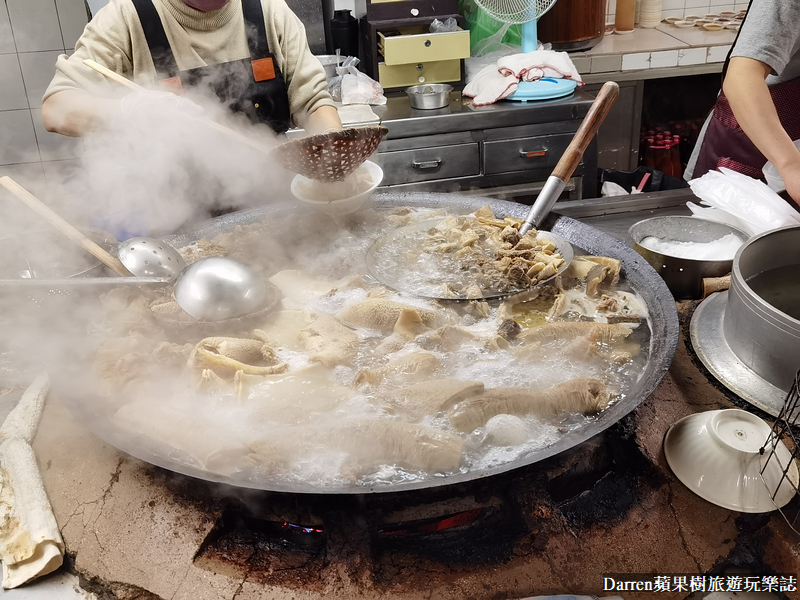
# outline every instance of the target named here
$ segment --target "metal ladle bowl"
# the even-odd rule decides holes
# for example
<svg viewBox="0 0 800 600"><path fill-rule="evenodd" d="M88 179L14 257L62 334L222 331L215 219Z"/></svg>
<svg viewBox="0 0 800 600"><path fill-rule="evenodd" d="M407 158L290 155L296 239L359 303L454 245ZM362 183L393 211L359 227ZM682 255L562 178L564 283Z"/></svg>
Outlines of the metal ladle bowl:
<svg viewBox="0 0 800 600"><path fill-rule="evenodd" d="M159 277L173 279L179 275L186 267L185 261L176 249L163 241L152 238L140 237L135 237L122 242L119 246L117 251L119 259L131 273L138 277Z"/></svg>
<svg viewBox="0 0 800 600"><path fill-rule="evenodd" d="M210 257L199 260L188 267L179 275L174 285L175 299L184 311L195 318L210 321L220 321L244 316L263 308L268 299L267 285L263 279L249 267L231 259L220 257Z"/></svg>

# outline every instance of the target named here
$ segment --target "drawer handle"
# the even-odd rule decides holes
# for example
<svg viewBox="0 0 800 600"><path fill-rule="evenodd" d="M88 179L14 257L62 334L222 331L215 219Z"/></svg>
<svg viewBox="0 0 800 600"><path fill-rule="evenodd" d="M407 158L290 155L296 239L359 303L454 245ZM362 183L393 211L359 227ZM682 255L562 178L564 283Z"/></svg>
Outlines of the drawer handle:
<svg viewBox="0 0 800 600"><path fill-rule="evenodd" d="M542 157L546 156L546 151L542 150L530 151L520 150L519 155L523 158L535 158Z"/></svg>
<svg viewBox="0 0 800 600"><path fill-rule="evenodd" d="M421 161L412 161L412 168L423 170L432 169L438 168L441 164L441 159L433 159L435 160Z"/></svg>

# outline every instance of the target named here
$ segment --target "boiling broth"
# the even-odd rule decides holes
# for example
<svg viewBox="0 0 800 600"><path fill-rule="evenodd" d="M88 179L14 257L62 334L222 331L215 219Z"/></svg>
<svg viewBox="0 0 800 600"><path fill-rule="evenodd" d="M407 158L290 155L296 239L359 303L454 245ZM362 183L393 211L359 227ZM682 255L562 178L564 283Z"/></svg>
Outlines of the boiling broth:
<svg viewBox="0 0 800 600"><path fill-rule="evenodd" d="M747 284L761 298L775 308L796 320L800 320L800 264L788 265L764 271L748 279Z"/></svg>

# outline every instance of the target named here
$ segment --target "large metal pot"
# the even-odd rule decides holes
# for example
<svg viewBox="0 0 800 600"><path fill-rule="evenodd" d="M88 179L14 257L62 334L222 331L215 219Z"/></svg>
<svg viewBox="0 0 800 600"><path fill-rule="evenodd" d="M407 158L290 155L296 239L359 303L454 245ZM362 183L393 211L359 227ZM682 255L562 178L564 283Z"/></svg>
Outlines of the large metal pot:
<svg viewBox="0 0 800 600"><path fill-rule="evenodd" d="M489 468L443 477L409 480L392 485L369 487L355 484L319 487L310 483L267 480L254 481L218 475L187 464L131 437L118 429L103 411L106 402L88 389L80 390L75 388L79 372L72 372L68 387L61 395L70 410L96 435L112 445L144 461L190 476L250 488L297 493L356 494L410 490L455 484L499 474L546 459L585 441L606 429L636 408L657 386L668 369L677 346L678 324L676 308L663 281L647 262L626 244L590 226L568 218L551 215L543 225L544 229L553 231L588 253L614 257L621 261L626 281L647 303L651 333L645 370L623 397L586 424L567 431L555 444L527 454L516 460ZM415 193L383 193L373 196L373 206L378 210L404 206L443 208L455 214L470 212L489 204L496 214L525 218L530 207L515 203L483 197L473 197L453 194ZM267 218L297 214L297 207L290 204L276 204L229 214L200 224L190 231L168 238L169 242L179 247L232 230L237 226L261 221Z"/></svg>
<svg viewBox="0 0 800 600"><path fill-rule="evenodd" d="M785 392L789 391L800 366L800 321L775 308L755 292L747 282L766 270L795 266L795 271L785 273L797 282L797 271L800 267L800 227L792 227L768 232L752 239L735 256L728 299L723 320L723 333L730 348L740 361L762 378Z"/></svg>

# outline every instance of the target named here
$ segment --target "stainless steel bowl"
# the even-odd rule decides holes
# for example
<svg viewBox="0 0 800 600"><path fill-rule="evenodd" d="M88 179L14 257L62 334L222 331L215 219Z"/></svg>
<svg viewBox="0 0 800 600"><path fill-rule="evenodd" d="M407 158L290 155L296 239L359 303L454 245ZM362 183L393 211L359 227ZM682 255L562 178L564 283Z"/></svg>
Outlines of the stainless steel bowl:
<svg viewBox="0 0 800 600"><path fill-rule="evenodd" d="M454 87L448 84L421 84L407 88L406 92L409 98L412 108L419 109L439 109L448 106L450 101L450 94Z"/></svg>
<svg viewBox="0 0 800 600"><path fill-rule="evenodd" d="M629 227L629 234L633 242L633 246L662 277L676 299L696 299L702 297L702 279L723 276L731 272L733 264L733 257L729 260L713 260L680 258L663 254L641 246L641 241L648 236L653 236L663 239L686 242L710 242L732 233L741 239L744 244L748 238L746 233L722 223L686 216L664 216L642 220Z"/></svg>

